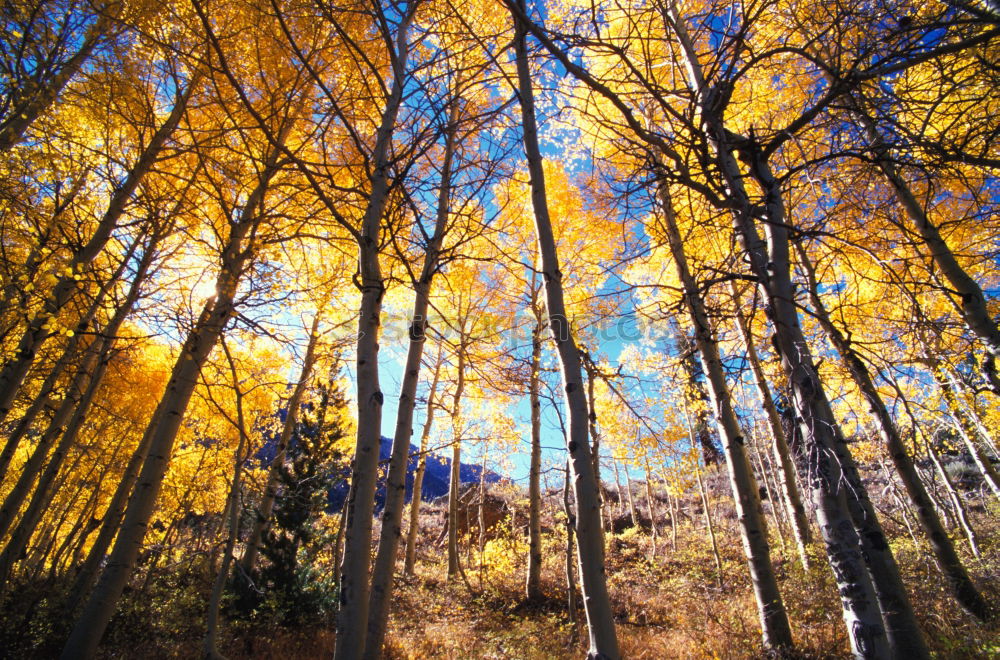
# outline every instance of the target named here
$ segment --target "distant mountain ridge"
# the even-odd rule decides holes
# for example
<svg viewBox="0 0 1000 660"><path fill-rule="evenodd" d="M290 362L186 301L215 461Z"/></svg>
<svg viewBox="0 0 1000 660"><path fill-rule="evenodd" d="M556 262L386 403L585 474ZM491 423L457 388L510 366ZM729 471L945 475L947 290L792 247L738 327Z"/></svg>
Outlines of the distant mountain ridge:
<svg viewBox="0 0 1000 660"><path fill-rule="evenodd" d="M422 500L429 501L447 494L449 489L451 465L451 459L429 453L427 457L427 468L424 478L421 495ZM380 446L380 466L375 505L376 511L380 511L384 505L386 491L385 484L385 475L387 467L385 463L391 454L392 439L382 436ZM414 476L419 462L419 448L411 445L406 477L406 502L412 498ZM345 480L337 483L330 491L330 504L332 510L339 510L347 496L348 486ZM460 463L460 483L479 483L482 466ZM487 483L498 483L503 477L488 469L485 476Z"/></svg>

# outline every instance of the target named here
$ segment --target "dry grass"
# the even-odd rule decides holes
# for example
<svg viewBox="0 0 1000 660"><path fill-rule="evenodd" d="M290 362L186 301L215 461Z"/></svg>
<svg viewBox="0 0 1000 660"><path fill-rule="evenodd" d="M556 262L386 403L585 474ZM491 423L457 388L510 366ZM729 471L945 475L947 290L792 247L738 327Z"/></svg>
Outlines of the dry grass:
<svg viewBox="0 0 1000 660"><path fill-rule="evenodd" d="M763 656L757 613L732 511L722 502L714 506L723 568L723 587L717 587L714 558L698 516L679 524L677 551L672 550L667 529L662 529L655 553L649 533L632 530L608 537L608 578L623 655L628 658L747 658ZM531 609L521 605L522 575L521 570L488 570L480 592L476 560L467 570L475 595L461 581L447 582L443 550L424 544L417 578L399 584L387 649L388 658L580 658L586 654L586 631L581 616L575 627L567 618L563 556L558 551L550 553L543 566L543 583L549 601ZM887 530L933 653L942 658L1000 657L1000 627L979 624L956 607L925 548L917 546L906 531L889 522ZM773 556L801 658L849 658L847 641L832 575L819 554L810 572L803 571L791 547L783 551L775 538ZM992 512L977 517L984 552L981 561L965 555L970 571L993 600L1000 603L1000 529ZM557 520L548 521L554 531L544 544L552 551L562 547Z"/></svg>
<svg viewBox="0 0 1000 660"><path fill-rule="evenodd" d="M391 660L426 658L461 659L555 659L584 657L588 647L582 609L575 623L567 617L561 515L553 502L546 509L542 603L524 604L522 597L526 548L520 536L524 529L511 530L509 523L487 548L488 563L480 573L478 552L462 553L469 582L447 580L445 549L435 544L441 530L440 511L427 507L416 577L397 579L385 656ZM660 535L655 548L648 532L632 528L607 538L607 571L623 657L631 659L700 658L750 658L763 656L757 615L733 511L721 495L713 506L723 570L722 586L718 587L715 563L698 508L690 501L690 515L678 523L676 551L671 545L668 520L659 520ZM887 530L932 651L939 658L1000 658L1000 626L979 624L957 609L923 544L916 544L905 529L887 519ZM800 658L847 658L848 647L831 573L819 554L811 571L803 571L791 547L784 548L773 538L773 557ZM150 630L119 631L102 650L107 658L199 658L203 601L193 597L186 605L165 601ZM333 650L332 620L309 628L245 627L225 623L220 635L220 649L229 659L330 658ZM1000 514L992 505L975 516L984 558L976 561L961 547L970 572L994 602L1000 603ZM163 620L188 621L183 630L165 639ZM123 642L130 637L150 642L139 645ZM523 511L514 516L523 524Z"/></svg>

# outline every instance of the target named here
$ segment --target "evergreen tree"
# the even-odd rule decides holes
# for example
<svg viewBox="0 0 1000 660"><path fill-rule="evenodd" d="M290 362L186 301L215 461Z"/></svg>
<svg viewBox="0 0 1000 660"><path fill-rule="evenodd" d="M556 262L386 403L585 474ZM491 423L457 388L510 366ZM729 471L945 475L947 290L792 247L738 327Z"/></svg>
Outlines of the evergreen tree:
<svg viewBox="0 0 1000 660"><path fill-rule="evenodd" d="M329 506L329 491L344 474L343 457L337 447L348 434L341 421L347 405L340 387L331 382L316 385L317 401L313 409L305 405L290 443L286 462L280 467L278 496L274 506L272 523L263 538L260 551L264 561L253 579L253 588L240 590L237 608L245 613L255 609L271 613L284 625L296 625L319 619L332 612L336 597L333 572L319 569L316 565L321 548L332 546L332 540L324 527L318 524L323 513Z"/></svg>

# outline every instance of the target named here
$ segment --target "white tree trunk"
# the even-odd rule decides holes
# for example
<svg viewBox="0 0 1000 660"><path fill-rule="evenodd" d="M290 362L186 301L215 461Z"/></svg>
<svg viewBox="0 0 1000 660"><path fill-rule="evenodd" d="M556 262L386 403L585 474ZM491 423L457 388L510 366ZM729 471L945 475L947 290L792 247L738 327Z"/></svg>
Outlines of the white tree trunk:
<svg viewBox="0 0 1000 660"><path fill-rule="evenodd" d="M381 439L381 420L384 397L379 385L378 346L381 309L385 286L379 262L379 250L382 220L387 202L389 186L390 148L397 116L403 99L408 52L408 31L413 9L411 5L397 28L392 87L377 132L372 162L371 187L359 237L359 265L362 293L359 315L356 367L358 416L355 453L352 472L352 487L347 504L343 559L340 570L340 599L334 656L336 660L360 660L364 651L368 617L370 569L374 503Z"/></svg>
<svg viewBox="0 0 1000 660"><path fill-rule="evenodd" d="M780 465L778 473L782 496L795 538L799 558L804 568L808 571L809 563L807 548L811 540L809 525L796 478L795 467L774 401L759 359L751 330L743 312L735 282L730 282L735 308L735 319L744 343L758 393L765 411L771 433L773 454Z"/></svg>
<svg viewBox="0 0 1000 660"><path fill-rule="evenodd" d="M261 207L270 181L276 172L279 152L275 147L267 158L257 186L249 195L244 210L244 217L232 224L222 255L220 270L216 280L216 296L206 302L197 322L187 336L173 369L162 398L147 430L149 448L108 562L75 625L61 656L63 660L93 657L136 563L162 484L172 453L174 442L204 364L234 312L234 297L246 263L253 254L253 245L245 245L246 238L262 218ZM279 142L283 143L292 123L287 121L279 133Z"/></svg>
<svg viewBox="0 0 1000 660"><path fill-rule="evenodd" d="M440 349L436 360L433 379L429 388L425 421L422 429L417 471L414 476L413 489L411 498L404 570L407 575L414 575L416 556L416 549L422 494L422 486L427 466L427 460L428 442L433 424L435 409L435 399L442 360L442 353Z"/></svg>
<svg viewBox="0 0 1000 660"><path fill-rule="evenodd" d="M590 657L616 660L620 657L614 623L614 618L607 589L600 515L600 501L588 439L588 413L579 355L568 320L563 298L562 277L547 203L541 153L539 147L531 75L527 58L526 26L515 14L515 48L524 145L528 163L532 202L551 330L559 355L569 415L569 430L567 445L574 476L574 491L577 508L576 537L584 602L590 635ZM525 13L525 3L519 0L520 13Z"/></svg>
<svg viewBox="0 0 1000 660"><path fill-rule="evenodd" d="M414 297L408 349L400 391L396 422L386 482L386 494L377 554L373 569L364 657L375 660L381 656L389 613L389 606L393 585L394 571L402 529L401 524L405 498L405 485L413 425L413 414L419 377L425 347L429 298L450 216L452 165L456 149L459 102L455 101L452 105L445 133L445 142L434 232L425 253L423 266L418 280L414 282Z"/></svg>

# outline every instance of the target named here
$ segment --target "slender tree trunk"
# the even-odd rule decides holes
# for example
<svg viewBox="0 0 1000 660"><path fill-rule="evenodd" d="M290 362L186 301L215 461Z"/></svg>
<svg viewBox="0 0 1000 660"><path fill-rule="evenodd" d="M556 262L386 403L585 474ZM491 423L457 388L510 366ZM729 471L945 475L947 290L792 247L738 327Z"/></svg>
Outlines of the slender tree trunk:
<svg viewBox="0 0 1000 660"><path fill-rule="evenodd" d="M245 452L249 445L243 405L244 394L240 388L235 365L224 341L223 345L231 370L236 401L237 425L239 439L234 459L234 470L227 503L228 517L228 533L222 559L222 564L215 577L206 615L206 631L203 643L203 657L209 660L223 660L217 650L217 636L220 605L234 556L234 551L239 533L239 524L241 509L240 504L242 492L242 467ZM314 320L312 337L316 336L316 324ZM314 348L311 338L310 349Z"/></svg>
<svg viewBox="0 0 1000 660"><path fill-rule="evenodd" d="M0 511L0 536L21 506L36 475L39 479L28 507L0 557L0 583L26 546L53 494L51 487L77 437L97 390L102 382L110 360L110 353L117 334L139 297L162 234L154 234L139 263L125 299L103 330L84 351L78 370L48 428L38 441L36 448ZM45 468L39 476L38 471L49 447L61 433L61 438ZM126 256L126 260L133 254L131 249Z"/></svg>
<svg viewBox="0 0 1000 660"><path fill-rule="evenodd" d="M390 149L397 116L402 103L409 50L408 29L416 5L408 5L397 29L392 66L392 86L377 131L372 160L374 167L370 180L371 187L359 237L359 263L362 297L359 315L356 367L358 414L356 444L350 495L348 500L343 562L340 571L340 606L336 627L335 660L359 660L364 652L368 619L369 583L374 505L381 441L381 419L384 396L380 388L378 360L380 318L385 286L379 262L381 227L389 191Z"/></svg>
<svg viewBox="0 0 1000 660"><path fill-rule="evenodd" d="M732 491L745 552L754 588L765 646L779 651L793 647L791 630L771 562L766 526L759 497L759 492L745 449L746 442L732 403L732 397L725 376L722 360L698 284L690 270L667 186L662 183L660 193L664 228L684 294L684 302L695 333L695 340L709 388L709 392L723 443ZM714 533L709 522L713 546L718 562L718 556ZM721 561L719 562L719 580L722 587ZM708 520L707 498L703 492ZM702 489L700 471L697 478Z"/></svg>
<svg viewBox="0 0 1000 660"><path fill-rule="evenodd" d="M711 513L710 503L703 479L700 461L695 470L696 478L700 498L702 503L706 527L710 542L713 556L716 565L717 579L717 584L720 589L724 586L724 578L721 557L718 550L718 545Z"/></svg>
<svg viewBox="0 0 1000 660"><path fill-rule="evenodd" d="M284 464L288 446L297 422L299 410L308 385L316 358L315 350L319 335L320 314L317 312L313 319L307 348L298 380L287 403L285 419L282 428L268 472L268 477L261 501L255 513L254 523L240 562L242 575L252 579L254 574L260 545L269 527L275 502L277 498L280 474Z"/></svg>
<svg viewBox="0 0 1000 660"><path fill-rule="evenodd" d="M571 502L570 487L570 477L571 467L567 461L562 495L564 512L566 519L565 530L566 534L564 571L567 588L567 616L573 629L574 639L576 635L577 614L576 581L574 567L574 540L575 516Z"/></svg>
<svg viewBox="0 0 1000 660"><path fill-rule="evenodd" d="M74 361L86 362L94 346L100 343L100 337L95 337L88 350L83 351L83 358L79 349L86 331L92 326L108 295L119 282L143 238L137 237L131 244L122 257L114 273L109 276L78 321L73 336L69 338L60 357L53 366L35 398L9 436L0 456L0 482L4 479L13 457L22 439L31 427L40 411L51 407L54 390L67 367ZM58 427L63 421L57 421L70 397L64 397L62 404L56 411L44 436L50 436L53 426ZM21 480L26 474L33 479L40 463L33 463L29 458L28 465L22 467ZM32 456L43 459L49 447L44 442L38 442ZM10 521L0 520L0 537ZM146 272L137 273L137 280L141 282ZM74 377L75 381L80 379L81 366ZM71 385L68 391L75 391ZM132 291L137 286L134 281Z"/></svg>
<svg viewBox="0 0 1000 660"><path fill-rule="evenodd" d="M876 163L895 193L896 197L926 248L931 258L941 274L945 277L958 298L958 308L968 329L983 341L989 356L983 373L994 392L1000 394L1000 376L997 372L996 360L1000 357L1000 329L988 309L987 302L981 287L960 264L944 237L897 168L888 145L882 137L874 120L862 109L863 101L852 97L851 102L855 113L868 135L870 148Z"/></svg>
<svg viewBox="0 0 1000 660"><path fill-rule="evenodd" d="M81 365L62 403L25 466L18 481L6 499L0 512L0 535L1 537L27 498L33 484L36 480L34 494L10 536L0 556L0 583L6 578L12 566L27 545L49 501L50 488L71 448L74 438L63 433L65 424L75 406L82 398L84 384L92 374L97 358L96 352L88 351L86 361ZM51 457L48 456L48 450L61 433L62 437ZM47 466L39 474L43 461L49 457Z"/></svg>
<svg viewBox="0 0 1000 660"><path fill-rule="evenodd" d="M956 400L962 403L961 407L971 428L975 430L975 435L985 447L987 457L994 460L1000 460L1000 452L993 436L983 421L977 409L976 402L976 394L969 389L958 375L953 366L940 362L947 380L950 384Z"/></svg>
<svg viewBox="0 0 1000 660"><path fill-rule="evenodd" d="M478 527L479 578L479 588L482 592L484 579L484 560L483 562L486 529L484 511L486 499L486 480L488 447L484 443L479 486Z"/></svg>
<svg viewBox="0 0 1000 660"><path fill-rule="evenodd" d="M605 503L603 486L601 478L600 465L600 435L598 429L594 389L596 378L597 366L592 360L589 353L581 348L581 355L587 378L588 428L591 441L592 457L595 480L598 485L599 502L602 512L608 508ZM604 532L604 513L600 517L602 524L602 544Z"/></svg>
<svg viewBox="0 0 1000 660"><path fill-rule="evenodd" d="M234 312L234 297L246 263L253 253L253 245L245 245L247 237L262 218L262 207L268 186L277 169L279 150L275 147L268 156L258 183L247 199L244 216L230 226L216 282L217 296L207 301L197 322L188 335L149 428L149 451L126 509L123 522L106 567L76 623L62 654L63 660L93 657L135 565L153 513L173 449L173 445L204 364ZM278 143L282 145L291 127L291 121L286 120L279 133Z"/></svg>
<svg viewBox="0 0 1000 660"><path fill-rule="evenodd" d="M154 418L132 455L104 514L99 533L76 577L67 597L67 612L74 613L81 601L88 596L106 553L119 529L129 497L148 454Z"/></svg>
<svg viewBox="0 0 1000 660"><path fill-rule="evenodd" d="M59 575L65 574L72 563L75 548L80 544L81 538L87 535L91 528L91 523L100 503L99 490L91 489L86 501L79 514L72 530L64 536L64 540L49 563L49 570L47 578L50 583L54 583ZM109 471L106 465L97 478L102 480Z"/></svg>
<svg viewBox="0 0 1000 660"><path fill-rule="evenodd" d="M529 548L526 587L526 600L533 601L541 600L542 594L540 585L542 557L541 538L541 404L539 395L542 341L541 309L537 300L537 290L532 282L532 308L535 314L535 323L532 333L532 352L529 379L529 390L531 437L531 448L529 474L528 544Z"/></svg>
<svg viewBox="0 0 1000 660"><path fill-rule="evenodd" d="M29 552L27 543L20 544L19 555L23 553L22 573L31 576L31 580L36 580L44 568L44 560L56 547L56 543L66 535L60 533L71 515L75 512L77 503L87 490L82 488L72 490L68 500L64 500L53 506L49 506L49 512L55 520L43 527L40 540ZM100 464L94 464L84 474L79 475L85 483L93 479L101 468ZM19 560L20 556L13 556L12 560L6 565L5 570L9 570L14 561ZM41 518L40 514L33 522L35 528ZM77 468L80 462L78 459L72 467ZM80 508L86 509L87 504Z"/></svg>
<svg viewBox="0 0 1000 660"><path fill-rule="evenodd" d="M461 405L461 398L464 391L464 381L465 359L464 344L465 340L464 325L460 328L459 344L457 350L457 384L453 399L452 418L452 425L453 437L448 499L448 542L447 546L448 554L448 579L455 579L461 571L459 553L459 526L461 447L461 428L462 424Z"/></svg>
<svg viewBox="0 0 1000 660"><path fill-rule="evenodd" d="M922 438L929 458L933 464L945 487L954 510L954 514L965 534L971 550L976 558L980 557L980 551L974 529L969 521L965 507L961 497L948 474L934 448L931 439L926 436L913 413L908 400L903 394L901 389L894 379L889 379L902 403L905 411L912 425L914 434L918 437Z"/></svg>
<svg viewBox="0 0 1000 660"><path fill-rule="evenodd" d="M995 497L1000 498L1000 477L991 460L982 449L976 439L976 432L960 404L939 360L928 358L933 375L941 391L947 407L968 450L984 479Z"/></svg>
<svg viewBox="0 0 1000 660"><path fill-rule="evenodd" d="M819 295L815 269L803 246L796 242L799 259L806 278L809 298L815 315L842 359L870 409L888 453L914 507L925 536L931 547L938 565L959 604L972 615L982 620L988 617L989 609L984 599L971 580L941 522L901 438L897 428L863 361L854 349L849 338L835 325ZM901 583L892 587L896 591L902 588ZM891 557L891 551L887 547L883 551ZM895 567L894 560L888 565Z"/></svg>
<svg viewBox="0 0 1000 660"><path fill-rule="evenodd" d="M393 587L394 571L402 529L402 515L405 502L405 486L413 426L413 414L426 337L429 298L449 220L450 211L452 166L456 148L460 104L456 100L451 106L448 125L445 131L445 142L434 232L425 253L423 267L418 280L414 282L413 312L409 336L410 340L401 384L395 429L387 476L386 495L377 554L372 575L366 643L364 657L373 660L381 657L389 612L389 605Z"/></svg>
<svg viewBox="0 0 1000 660"><path fill-rule="evenodd" d="M406 554L404 571L408 575L414 575L416 556L416 549L422 494L422 487L427 465L428 442L433 423L435 408L435 398L442 360L442 353L439 349L435 365L434 374L429 390L428 395L425 421L421 435L419 462L414 477L409 516L409 525L407 531Z"/></svg>
<svg viewBox="0 0 1000 660"><path fill-rule="evenodd" d="M799 558L804 568L809 569L809 556L807 550L811 537L808 520L797 483L795 466L791 454L781 423L781 419L774 402L773 397L757 353L756 346L747 320L743 314L742 307L735 282L731 282L731 290L734 300L736 324L744 342L758 394L767 417L772 439L773 454L780 466L778 474L781 488L782 497L795 539Z"/></svg>
<svg viewBox="0 0 1000 660"><path fill-rule="evenodd" d="M343 555L344 541L346 536L347 522L347 503L350 499L353 484L350 484L347 496L341 508L337 534L335 539L333 551L334 566L341 566L343 559ZM340 592L340 583L341 575L339 571L335 575L334 586L336 591Z"/></svg>
<svg viewBox="0 0 1000 660"><path fill-rule="evenodd" d="M91 522L100 502L99 491L95 488L91 493L86 506L78 520L78 524L74 529L73 533L66 535L63 545L57 552L50 564L50 572L48 578L50 582L54 582L59 574L65 574L69 565L71 565L76 552L70 552L71 548L79 546L81 542L85 542L86 537L92 529ZM103 478L107 472L106 468L99 478Z"/></svg>
<svg viewBox="0 0 1000 660"><path fill-rule="evenodd" d="M152 167L160 155L164 145L184 115L188 101L199 80L196 75L178 98L169 116L154 134L133 166L125 180L112 194L108 207L88 242L74 254L66 271L72 274L62 276L44 302L42 308L31 321L21 338L14 356L7 361L0 372L0 422L7 418L16 396L39 350L52 334L47 328L50 319L56 318L76 292L78 275L102 252L124 212L128 202L144 177Z"/></svg>
<svg viewBox="0 0 1000 660"><path fill-rule="evenodd" d="M677 502L677 498L671 495L668 488L667 494L670 517L671 533L671 546L672 552L677 552L677 516L679 512L679 503Z"/></svg>
<svg viewBox="0 0 1000 660"><path fill-rule="evenodd" d="M626 509L625 498L624 496L620 478L620 472L617 459L612 454L611 458L612 466L614 471L617 500L617 508L619 516L623 516Z"/></svg>
<svg viewBox="0 0 1000 660"><path fill-rule="evenodd" d="M652 488L652 477L649 464L648 456L644 455L645 478L645 492L649 513L651 532L651 539L652 545L651 556L655 558L658 536L658 531L656 523L656 509L654 503L654 498Z"/></svg>
<svg viewBox="0 0 1000 660"><path fill-rule="evenodd" d="M623 470L625 478L625 483L629 515L632 522L633 527L639 528L639 522L635 505L633 494L632 484L630 476L628 463L626 464Z"/></svg>
<svg viewBox="0 0 1000 660"><path fill-rule="evenodd" d="M609 595L607 590L600 516L600 500L588 438L588 411L582 379L579 353L572 335L563 299L562 277L547 202L541 152L539 147L531 75L528 63L526 41L526 25L515 16L515 51L524 146L528 163L532 202L551 330L560 359L569 415L569 431L567 442L574 478L573 484L577 508L576 537L584 602L590 635L590 657L617 660L620 656ZM518 0L518 12L524 16L526 6L524 0Z"/></svg>
<svg viewBox="0 0 1000 660"><path fill-rule="evenodd" d="M785 543L783 527L779 514L781 507L776 505L777 496L777 490L772 487L767 468L758 442L753 442L753 447L751 454L756 462L758 473L760 475L759 480L770 503L771 515L774 529L783 552L785 549ZM751 436L756 436L755 432L751 431Z"/></svg>

